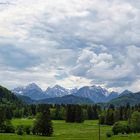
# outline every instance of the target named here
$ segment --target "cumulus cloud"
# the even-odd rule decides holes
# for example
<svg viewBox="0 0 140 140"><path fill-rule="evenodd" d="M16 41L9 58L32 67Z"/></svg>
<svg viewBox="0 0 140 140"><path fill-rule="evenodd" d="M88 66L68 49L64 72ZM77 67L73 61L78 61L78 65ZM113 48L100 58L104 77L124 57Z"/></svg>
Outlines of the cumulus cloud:
<svg viewBox="0 0 140 140"><path fill-rule="evenodd" d="M76 76L87 77L87 79L91 79L93 84L103 84L107 86L109 88L114 87L118 88L132 85L138 78L139 76L139 51L140 48L135 46L127 46L129 47L125 47L124 51L120 52L119 52L115 55L114 56L112 52L101 53L97 54L95 52L88 48L83 49L77 60L76 66L75 66L71 72Z"/></svg>
<svg viewBox="0 0 140 140"><path fill-rule="evenodd" d="M36 1L32 0L0 0L0 68L1 66L0 73L1 78L0 83L10 88L12 88L21 83L25 84L33 81L38 83L42 87L56 84L60 84L68 87L91 84L101 84L108 88L114 88L117 90L122 90L125 88L129 88L133 90L140 90L139 82L140 72L140 42L139 38L140 34L140 2L137 0L123 0L125 1L117 0L84 0L80 1L74 0L44 0L40 0ZM2 75L8 75L5 77Z"/></svg>

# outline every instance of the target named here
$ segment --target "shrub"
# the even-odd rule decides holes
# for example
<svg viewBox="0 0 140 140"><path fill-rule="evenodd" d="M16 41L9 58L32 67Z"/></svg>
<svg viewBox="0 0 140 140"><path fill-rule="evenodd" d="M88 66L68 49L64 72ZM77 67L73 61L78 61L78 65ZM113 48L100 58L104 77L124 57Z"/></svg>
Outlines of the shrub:
<svg viewBox="0 0 140 140"><path fill-rule="evenodd" d="M12 125L10 121L6 121L4 125L4 133L15 133L15 129L13 125Z"/></svg>
<svg viewBox="0 0 140 140"><path fill-rule="evenodd" d="M113 125L112 130L114 135L119 135L117 134L122 133L122 135L125 131L125 126L122 124L118 122L117 122Z"/></svg>
<svg viewBox="0 0 140 140"><path fill-rule="evenodd" d="M34 125L31 130L33 135L36 135L36 129Z"/></svg>
<svg viewBox="0 0 140 140"><path fill-rule="evenodd" d="M133 112L133 113L131 117L131 126L134 133L139 133L140 131L140 112L137 111Z"/></svg>
<svg viewBox="0 0 140 140"><path fill-rule="evenodd" d="M112 128L112 131L114 135L118 135L118 133L120 132L119 128L120 130L119 125L118 123L115 123Z"/></svg>
<svg viewBox="0 0 140 140"><path fill-rule="evenodd" d="M113 125L112 130L114 135L116 135L120 133L122 134L126 134L124 133L128 134L132 132L132 127L130 125L122 124L118 122L117 122Z"/></svg>
<svg viewBox="0 0 140 140"><path fill-rule="evenodd" d="M106 135L108 137L112 137L112 132L107 132Z"/></svg>
<svg viewBox="0 0 140 140"><path fill-rule="evenodd" d="M28 119L33 119L33 116L29 116Z"/></svg>
<svg viewBox="0 0 140 140"><path fill-rule="evenodd" d="M100 118L100 124L103 125L105 124L105 116L101 115Z"/></svg>
<svg viewBox="0 0 140 140"><path fill-rule="evenodd" d="M19 135L23 135L24 131L24 127L25 126L21 125L17 127L17 134Z"/></svg>
<svg viewBox="0 0 140 140"><path fill-rule="evenodd" d="M31 127L29 126L25 126L24 128L24 132L25 131L27 135L29 135L31 131Z"/></svg>
<svg viewBox="0 0 140 140"><path fill-rule="evenodd" d="M128 134L132 133L132 129L130 125L127 125L125 128L125 133Z"/></svg>
<svg viewBox="0 0 140 140"><path fill-rule="evenodd" d="M37 128L35 124L34 124L31 130L33 135L37 135Z"/></svg>

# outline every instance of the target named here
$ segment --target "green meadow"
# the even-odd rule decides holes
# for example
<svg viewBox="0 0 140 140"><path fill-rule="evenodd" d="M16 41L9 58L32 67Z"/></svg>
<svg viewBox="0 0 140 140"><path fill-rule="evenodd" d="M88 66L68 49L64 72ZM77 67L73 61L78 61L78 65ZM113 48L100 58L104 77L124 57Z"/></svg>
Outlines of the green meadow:
<svg viewBox="0 0 140 140"><path fill-rule="evenodd" d="M75 123L65 123L65 121L53 121L54 133L52 137L47 137L28 135L24 134L23 136L19 136L16 134L0 134L0 140L98 140L98 121L85 121L85 122L81 124ZM110 137L112 138L107 138L105 133L111 130L111 126L101 126L101 140L139 140L140 138L140 134L121 135L115 136ZM24 125L32 125L33 121L32 119L13 119L12 122L14 125L15 126L23 124Z"/></svg>

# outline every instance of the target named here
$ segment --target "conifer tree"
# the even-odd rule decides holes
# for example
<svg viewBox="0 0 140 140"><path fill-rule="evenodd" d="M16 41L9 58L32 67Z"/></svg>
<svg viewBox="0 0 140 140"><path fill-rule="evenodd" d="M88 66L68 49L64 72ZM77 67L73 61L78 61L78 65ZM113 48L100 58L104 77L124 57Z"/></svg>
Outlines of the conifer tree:
<svg viewBox="0 0 140 140"><path fill-rule="evenodd" d="M67 105L66 110L66 122L75 122L80 123L84 121L83 110L81 106L79 105Z"/></svg>
<svg viewBox="0 0 140 140"><path fill-rule="evenodd" d="M50 112L49 108L45 105L40 105L39 108L41 111L37 116L36 120L33 127L33 133L38 135L47 136L51 136L53 133L53 129L51 120L50 116Z"/></svg>
<svg viewBox="0 0 140 140"><path fill-rule="evenodd" d="M107 111L106 118L106 124L109 125L113 125L115 121L114 118L114 111L112 109L108 109Z"/></svg>
<svg viewBox="0 0 140 140"><path fill-rule="evenodd" d="M80 123L82 123L84 120L83 111L81 106L80 105L76 105L78 106L75 106L75 122Z"/></svg>

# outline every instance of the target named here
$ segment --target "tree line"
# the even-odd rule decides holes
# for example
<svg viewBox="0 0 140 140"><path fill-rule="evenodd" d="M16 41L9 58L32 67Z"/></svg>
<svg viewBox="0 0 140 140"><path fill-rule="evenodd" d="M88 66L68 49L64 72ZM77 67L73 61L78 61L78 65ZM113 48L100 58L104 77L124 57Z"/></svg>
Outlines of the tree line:
<svg viewBox="0 0 140 140"><path fill-rule="evenodd" d="M140 103L139 105L131 106L127 103L126 106L115 107L114 105L110 105L107 107L103 108L96 104L94 105L55 105L39 104L37 105L23 105L16 108L13 106L4 105L0 105L0 132L5 133L13 133L22 134L25 132L28 134L32 133L32 134L36 135L51 136L53 133L53 127L51 119L52 120L65 120L67 124L68 123L83 123L85 119L86 120L95 120L99 119L100 124L103 125L114 125L113 130L114 134L116 134L122 132L128 132L128 130L132 132L136 132L140 131L140 127L139 128L137 124L140 126L140 120L137 118L140 118L139 114L140 110ZM11 120L13 118L36 118L34 122L33 126L29 127L19 126L16 128L12 127ZM119 124L118 123L118 122L123 120L128 121L129 125L125 126L125 127ZM117 127L117 132L116 130Z"/></svg>

